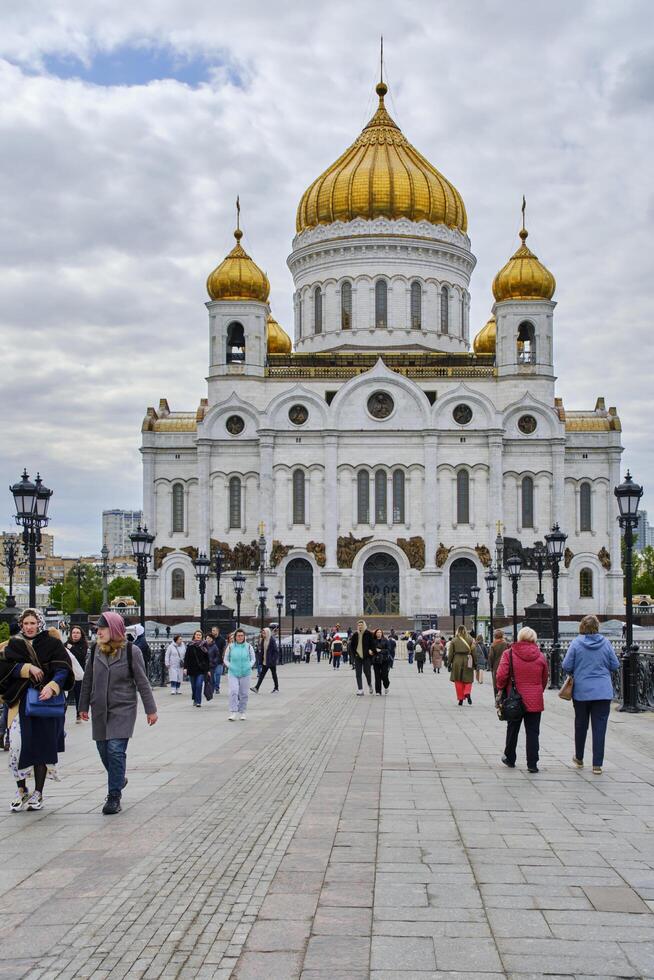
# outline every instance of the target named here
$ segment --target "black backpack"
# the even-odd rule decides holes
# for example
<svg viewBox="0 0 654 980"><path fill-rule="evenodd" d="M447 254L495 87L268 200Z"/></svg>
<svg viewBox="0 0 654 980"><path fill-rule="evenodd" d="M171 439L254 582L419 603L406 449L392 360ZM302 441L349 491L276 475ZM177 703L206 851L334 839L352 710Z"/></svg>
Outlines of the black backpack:
<svg viewBox="0 0 654 980"><path fill-rule="evenodd" d="M503 697L499 702L497 706L498 716L500 720L505 721L519 720L524 716L525 712L524 703L515 683L512 661L512 650L510 647L508 651L509 659L509 674L511 685L511 693Z"/></svg>
<svg viewBox="0 0 654 980"><path fill-rule="evenodd" d="M134 681L133 658L133 645L131 641L128 641L127 648L127 656L128 670L130 678ZM94 659L97 643L95 642L91 645L90 656L91 672L93 671Z"/></svg>

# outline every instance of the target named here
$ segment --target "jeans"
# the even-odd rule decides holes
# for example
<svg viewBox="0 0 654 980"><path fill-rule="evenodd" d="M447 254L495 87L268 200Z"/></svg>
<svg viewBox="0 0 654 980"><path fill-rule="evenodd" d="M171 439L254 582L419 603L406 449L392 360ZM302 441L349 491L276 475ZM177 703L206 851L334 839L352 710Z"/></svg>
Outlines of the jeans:
<svg viewBox="0 0 654 980"><path fill-rule="evenodd" d="M358 690L363 690L362 672L365 676L369 687L371 686L371 659L368 655L364 660L355 654L354 657L354 663L356 675L357 686Z"/></svg>
<svg viewBox="0 0 654 980"><path fill-rule="evenodd" d="M606 732L610 713L611 700L578 701L573 699L575 714L575 753L578 760L583 761L585 745L589 724L592 726L592 744L593 766L601 767L603 764Z"/></svg>
<svg viewBox="0 0 654 980"><path fill-rule="evenodd" d="M223 672L223 664L219 664L214 667L213 672L213 681L215 693L220 691L220 683Z"/></svg>
<svg viewBox="0 0 654 980"><path fill-rule="evenodd" d="M505 749L506 760L511 764L515 764L517 744L520 727L524 721L526 740L526 755L528 768L536 768L539 757L539 735L541 716L542 712L526 712L522 718L507 722L507 731Z"/></svg>
<svg viewBox="0 0 654 980"><path fill-rule="evenodd" d="M408 662L409 664L413 664L414 656L414 651L408 651Z"/></svg>
<svg viewBox="0 0 654 980"><path fill-rule="evenodd" d="M251 674L246 675L242 677L236 677L230 672L228 676L229 686L229 691L230 709L232 713L244 713L248 703Z"/></svg>
<svg viewBox="0 0 654 980"><path fill-rule="evenodd" d="M388 690L390 682L389 681L389 664L387 660L380 664L373 663L373 667L375 683L375 694L381 694L382 684L385 690Z"/></svg>
<svg viewBox="0 0 654 980"><path fill-rule="evenodd" d="M340 669L341 655L337 655L339 656L332 656L332 660L333 668L336 669Z"/></svg>
<svg viewBox="0 0 654 980"><path fill-rule="evenodd" d="M96 741L97 748L103 764L108 774L108 793L121 795L124 786L126 769L126 752L129 739L112 739Z"/></svg>
<svg viewBox="0 0 654 980"><path fill-rule="evenodd" d="M79 717L79 706L81 693L82 683L81 681L75 681L73 689L77 716Z"/></svg>
<svg viewBox="0 0 654 980"><path fill-rule="evenodd" d="M279 689L276 665L263 665L256 686L256 690L258 691L267 672L270 671L274 684L274 691Z"/></svg>
<svg viewBox="0 0 654 980"><path fill-rule="evenodd" d="M195 704L201 704L204 681L204 674L199 674L190 676L192 699Z"/></svg>

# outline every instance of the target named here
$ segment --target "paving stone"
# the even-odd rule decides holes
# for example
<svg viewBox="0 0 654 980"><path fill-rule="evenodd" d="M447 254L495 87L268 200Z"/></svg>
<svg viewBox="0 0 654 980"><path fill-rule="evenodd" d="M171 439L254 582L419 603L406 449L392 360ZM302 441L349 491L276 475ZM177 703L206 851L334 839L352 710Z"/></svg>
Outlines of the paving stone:
<svg viewBox="0 0 654 980"><path fill-rule="evenodd" d="M305 969L338 971L336 970L367 970L370 958L370 939L362 937L344 937L337 939L331 936L312 936L308 945L304 961Z"/></svg>
<svg viewBox="0 0 654 980"><path fill-rule="evenodd" d="M328 906L318 906L311 930L314 935L347 936L367 936L371 935L372 913L372 908L352 908L343 906L336 908Z"/></svg>
<svg viewBox="0 0 654 980"><path fill-rule="evenodd" d="M407 938L384 936L374 936L372 940L371 955L371 970L431 970L436 968L436 961L433 940L424 938Z"/></svg>
<svg viewBox="0 0 654 980"><path fill-rule="evenodd" d="M300 953L280 952L270 952L266 953L246 952L241 955L233 973L234 980L295 980L301 976L301 963L302 957Z"/></svg>
<svg viewBox="0 0 654 980"><path fill-rule="evenodd" d="M583 889L592 904L598 911L613 912L627 912L638 913L647 911L647 907L643 901L630 887L609 887L584 885Z"/></svg>

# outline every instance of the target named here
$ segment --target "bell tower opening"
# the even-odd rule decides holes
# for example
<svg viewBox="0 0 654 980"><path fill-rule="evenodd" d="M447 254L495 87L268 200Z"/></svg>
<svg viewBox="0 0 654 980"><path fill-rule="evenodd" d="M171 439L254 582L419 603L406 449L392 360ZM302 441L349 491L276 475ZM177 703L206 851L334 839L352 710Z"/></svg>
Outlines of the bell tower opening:
<svg viewBox="0 0 654 980"><path fill-rule="evenodd" d="M227 344L226 359L227 363L243 363L245 360L245 334L243 324L238 321L232 321L227 328Z"/></svg>

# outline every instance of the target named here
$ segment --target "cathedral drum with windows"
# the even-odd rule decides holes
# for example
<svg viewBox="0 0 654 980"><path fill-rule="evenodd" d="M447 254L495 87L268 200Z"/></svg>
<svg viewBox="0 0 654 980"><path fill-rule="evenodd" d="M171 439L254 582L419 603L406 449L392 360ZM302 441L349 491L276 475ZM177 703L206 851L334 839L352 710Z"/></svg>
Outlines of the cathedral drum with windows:
<svg viewBox="0 0 654 980"><path fill-rule="evenodd" d="M268 544L269 596L278 590L297 603L297 614L320 620L347 615L410 617L425 612L449 613L450 597L476 583L482 586L479 615L488 613L483 580L500 526L508 545L527 554L556 522L569 534L558 599L562 614L622 613L619 531L612 488L619 483L621 428L617 413L599 397L593 411L568 411L555 393L553 349L555 279L528 246L523 214L519 246L492 282L493 303L489 320L470 342L468 288L474 267L463 200L456 188L411 145L385 108L386 84L377 85L378 109L355 141L301 196L289 264L294 283L294 342L271 315L268 279L242 245L243 231L237 226L235 247L208 277L209 361L208 390L194 411L171 411L165 398L147 411L142 428L145 521L156 537L147 604L153 615L197 615L199 606L193 564L197 552L222 549L228 562L245 573L244 613L256 611L256 541L261 521ZM520 585L521 606L535 601L538 577L527 561ZM224 601L234 606L230 574L220 583Z"/></svg>

